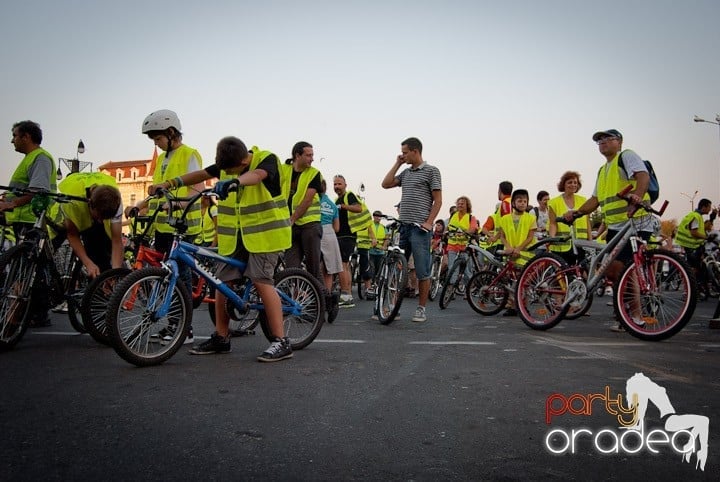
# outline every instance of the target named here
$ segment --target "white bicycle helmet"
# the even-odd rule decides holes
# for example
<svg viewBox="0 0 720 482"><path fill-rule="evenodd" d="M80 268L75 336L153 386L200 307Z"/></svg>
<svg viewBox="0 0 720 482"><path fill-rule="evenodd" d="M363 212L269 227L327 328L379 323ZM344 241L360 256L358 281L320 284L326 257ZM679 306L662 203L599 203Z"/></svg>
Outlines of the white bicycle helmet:
<svg viewBox="0 0 720 482"><path fill-rule="evenodd" d="M170 110L158 110L148 115L143 122L142 127L142 133L145 134L152 131L164 131L173 126L178 132L181 132L181 123L176 113Z"/></svg>

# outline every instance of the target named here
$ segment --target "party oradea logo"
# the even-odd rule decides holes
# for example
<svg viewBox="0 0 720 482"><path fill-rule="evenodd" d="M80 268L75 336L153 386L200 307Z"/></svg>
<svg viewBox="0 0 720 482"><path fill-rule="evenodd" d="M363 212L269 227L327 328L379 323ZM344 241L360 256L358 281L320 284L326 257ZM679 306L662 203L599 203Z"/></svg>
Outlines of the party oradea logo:
<svg viewBox="0 0 720 482"><path fill-rule="evenodd" d="M556 417L569 414L573 416L587 416L603 411L613 417L618 424L616 428L603 428L597 431L587 427L553 428L544 436L544 446L550 453L560 455L577 453L581 444L591 443L595 451L603 455L626 454L638 454L644 451L651 454L677 454L686 462L690 463L694 453L696 458L696 467L704 471L708 455L709 420L706 416L691 414L677 414L670 401L665 389L640 372L627 379L624 402L621 393L613 394L609 386L605 386L604 393L564 395L556 392L547 398L545 409L547 425L557 425ZM645 415L651 403L657 408L664 423L664 428L646 429ZM567 423L569 417L563 417L562 423Z"/></svg>

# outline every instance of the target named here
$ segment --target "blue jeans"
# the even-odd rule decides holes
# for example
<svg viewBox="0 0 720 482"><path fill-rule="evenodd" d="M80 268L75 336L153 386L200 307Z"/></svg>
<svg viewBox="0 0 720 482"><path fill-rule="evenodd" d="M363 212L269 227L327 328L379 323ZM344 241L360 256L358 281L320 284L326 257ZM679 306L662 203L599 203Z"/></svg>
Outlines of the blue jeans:
<svg viewBox="0 0 720 482"><path fill-rule="evenodd" d="M404 249L406 258L413 255L416 277L420 281L429 279L430 275L432 258L430 248L432 236L432 232L423 230L415 226L402 225L400 232L400 241L399 245L401 249Z"/></svg>

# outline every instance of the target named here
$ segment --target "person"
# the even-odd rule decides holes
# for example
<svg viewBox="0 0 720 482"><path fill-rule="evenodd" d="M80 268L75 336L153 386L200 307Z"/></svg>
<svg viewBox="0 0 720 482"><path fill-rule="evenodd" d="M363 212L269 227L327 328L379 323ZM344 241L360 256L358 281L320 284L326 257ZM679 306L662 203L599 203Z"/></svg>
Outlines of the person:
<svg viewBox="0 0 720 482"><path fill-rule="evenodd" d="M285 255L285 264L289 267L301 267L304 258L306 270L320 281L324 279L321 270L321 240L322 236L321 215L319 198L320 184L322 177L319 171L312 166L314 153L313 147L310 143L302 141L296 143L292 149L292 158L287 160L282 167L288 171L290 179L290 189L288 199L288 205L290 212L290 221L292 225L292 245Z"/></svg>
<svg viewBox="0 0 720 482"><path fill-rule="evenodd" d="M710 214L712 210L712 202L708 199L704 198L699 201L696 210L692 211L683 217L677 228L677 234L675 238L675 243L683 248L688 263L693 269L695 273L699 288L706 298L709 294L708 282L705 270L702 261L704 253L704 245L708 238L703 217Z"/></svg>
<svg viewBox="0 0 720 482"><path fill-rule="evenodd" d="M369 251L369 258L370 270L373 280L376 277L380 270L383 258L387 249L388 244L387 233L384 225L380 222L382 214L382 212L378 210L373 212L373 222L372 227L376 241ZM376 287L374 284L368 292L368 296L371 300L376 294Z"/></svg>
<svg viewBox="0 0 720 482"><path fill-rule="evenodd" d="M33 121L27 120L15 123L12 128L12 137L11 141L16 151L25 155L13 173L9 182L9 187L53 192L57 191L56 165L52 155L42 147L43 133L39 124ZM21 195L17 196L11 193L6 193L0 203L0 211L5 213L6 222L12 226L15 237L19 242L26 230L32 228L36 220L31 207L32 194ZM30 325L34 327L42 327L51 325L48 313L50 302L47 295L48 290L41 276L39 281L33 288L33 301Z"/></svg>
<svg viewBox="0 0 720 482"><path fill-rule="evenodd" d="M574 171L566 171L561 177L557 185L558 190L561 194L548 202L549 210L549 236L570 234L570 226L562 222L558 223L557 218L566 212L582 205L588 199L576 193L582 188L579 172ZM560 256L571 265L581 260L584 252L579 250L577 256L573 251L572 240L550 245L550 251ZM573 223L577 239L586 240L591 239L590 215L576 219Z"/></svg>
<svg viewBox="0 0 720 482"><path fill-rule="evenodd" d="M61 193L79 197L87 197L88 201L72 201L58 206L68 242L76 255L85 268L89 277L94 278L103 272L112 268L119 268L123 266L124 252L122 234L122 221L123 209L121 196L114 177L100 172L76 173L69 176L58 185Z"/></svg>
<svg viewBox="0 0 720 482"><path fill-rule="evenodd" d="M372 222L369 214L355 194L347 190L347 184L343 175L336 175L333 180L334 190L337 195L335 202L339 210L340 229L337 233L337 237L340 248L343 270L340 274L340 285L341 289L340 302L340 308L350 308L354 306L354 302L351 292L351 278L349 260L356 248L357 232Z"/></svg>
<svg viewBox="0 0 720 482"><path fill-rule="evenodd" d="M451 218L456 211L457 213L457 206L453 204L449 208L449 217L441 221L445 222L444 223L444 227L445 225L446 229L449 224Z"/></svg>
<svg viewBox="0 0 720 482"><path fill-rule="evenodd" d="M398 186L402 188L399 219L406 223L414 223L418 225L402 225L401 230L400 247L408 254L412 253L418 284L419 302L411 321L418 322L427 321L426 306L429 294L431 265L430 244L433 224L442 205L442 188L441 173L437 167L427 164L422 157L422 143L418 138L410 137L401 142L401 151L380 185L387 190ZM410 167L397 174L402 164L408 164Z"/></svg>
<svg viewBox="0 0 720 482"><path fill-rule="evenodd" d="M186 173L196 171L202 168L202 159L197 150L184 144L181 124L178 115L173 111L164 109L152 112L142 122L141 130L162 152L158 157L153 176L153 185L164 183L170 186L173 196L182 198L187 197L194 191L201 191L205 185L201 183L189 185L180 182L180 176ZM175 229L170 223L169 205L165 204L166 209L159 212L154 223L154 249L167 255L171 248ZM201 205L197 203L191 206L186 219L187 223L186 241L193 242L195 236L201 233ZM146 208L153 213L161 203L166 203L161 199L154 198L149 201L142 200L134 206L139 210ZM182 265L179 278L187 285L189 291L192 291L192 279L190 269ZM158 335L161 340L168 341L173 338L172 325ZM194 342L192 326L190 324L185 343L190 344ZM133 206L128 206L124 214L129 217ZM173 207L177 209L184 208L182 203L174 203Z"/></svg>
<svg viewBox="0 0 720 482"><path fill-rule="evenodd" d="M540 240L546 237L548 233L548 228L549 214L548 203L550 199L548 191L540 190L537 194L536 199L539 205L531 209L536 218L537 229L535 233L536 240Z"/></svg>
<svg viewBox="0 0 720 482"><path fill-rule="evenodd" d="M371 287L372 273L370 267L370 262L369 253L372 248L377 245L377 240L372 222L368 226L362 229L357 232L356 245L358 256L360 276L367 292Z"/></svg>
<svg viewBox="0 0 720 482"><path fill-rule="evenodd" d="M577 209L567 211L563 216L569 221L577 217L591 214L597 207L601 207L607 229L606 239L609 243L629 221L629 209L633 217L636 228L643 239L648 240L656 227L656 220L642 208L635 210L635 206L627 206L626 202L616 195L630 184L632 188L627 197L633 205L650 199L647 191L649 184L649 174L640 156L630 149L622 150L623 136L616 128L593 133L592 139L598 146L599 153L605 158L605 163L599 170L592 196ZM612 283L616 282L625 263L632 259L632 248L628 242L613 262L609 265L605 275ZM640 314L639 304L634 308L633 322L640 325L645 323ZM619 323L611 329L617 332L624 331ZM624 169L620 168L619 161L622 156Z"/></svg>
<svg viewBox="0 0 720 482"><path fill-rule="evenodd" d="M498 199L499 203L497 207L496 214L498 214L498 219L505 215L512 213L513 210L511 200L511 195L513 191L513 186L512 182L508 181L503 181L499 183L498 190Z"/></svg>
<svg viewBox="0 0 720 482"><path fill-rule="evenodd" d="M202 170L186 173L178 181L184 185L200 183L212 178L220 178L214 189L220 194L218 214L218 253L223 256L229 256L247 262L244 274L226 263L218 267L216 277L224 282L238 279L243 275L251 279L263 303L269 329L273 337L272 344L256 359L261 362L274 362L291 358L293 354L289 339L284 336L282 306L279 296L274 286L274 273L280 254L290 247L292 233L287 203L290 181L287 170L282 168L279 159L275 154L252 147L249 151L243 142L236 137L228 136L218 142L216 152L216 163ZM231 349L229 327L229 315L225 307L227 299L222 293L216 291L215 314L215 331L208 340L196 345L190 350L191 354L200 355L230 353ZM158 187L173 187L174 179L150 187L150 192L154 192ZM236 183L243 188L228 194L229 183Z"/></svg>
<svg viewBox="0 0 720 482"><path fill-rule="evenodd" d="M508 253L509 258L519 267L524 266L533 256L532 252L527 251L527 248L534 243L534 232L536 229L536 220L534 216L527 212L527 208L529 201L529 194L527 190L523 189L516 189L511 196L511 202L513 209L512 213L502 216L499 223L499 235L504 247L504 251ZM504 313L504 316L513 316L517 315L513 300L511 304Z"/></svg>
<svg viewBox="0 0 720 482"><path fill-rule="evenodd" d="M217 222L218 208L214 198L205 196L201 200L201 232L194 240L195 244L204 247L217 247Z"/></svg>
<svg viewBox="0 0 720 482"><path fill-rule="evenodd" d="M321 179L320 200L321 222L323 232L321 243L321 250L324 284L328 292L331 293L333 288L333 275L339 275L343 270L340 249L336 233L340 230L339 211L337 206L327 195L327 188L326 181Z"/></svg>
<svg viewBox="0 0 720 482"><path fill-rule="evenodd" d="M460 254L464 252L470 241L470 236L476 234L479 228L477 219L472 214L472 205L470 199L466 196L460 196L456 201L457 210L450 219L447 231L448 231L447 249L448 253L448 266L451 271L456 260ZM472 263L467 262L464 275L466 283L471 278L473 269ZM456 281L456 276L460 273L455 273L453 277L448 281L453 285Z"/></svg>

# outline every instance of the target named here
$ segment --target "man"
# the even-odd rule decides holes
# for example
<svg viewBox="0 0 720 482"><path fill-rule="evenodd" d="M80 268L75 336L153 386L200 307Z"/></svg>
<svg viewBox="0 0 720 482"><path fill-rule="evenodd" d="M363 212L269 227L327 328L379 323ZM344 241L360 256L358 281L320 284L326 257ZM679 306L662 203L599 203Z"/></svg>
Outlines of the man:
<svg viewBox="0 0 720 482"><path fill-rule="evenodd" d="M349 260L355 249L357 236L357 232L365 228L372 222L369 214L355 194L347 190L346 179L341 175L336 175L333 180L334 190L338 197L335 202L339 210L340 229L337 234L341 255L343 270L340 274L340 283L341 293L339 307L350 308L354 306L354 302L351 292L351 278Z"/></svg>
<svg viewBox="0 0 720 482"><path fill-rule="evenodd" d="M36 122L25 120L14 124L12 128L12 143L16 151L25 155L14 172L8 186L16 188L32 189L40 191L57 191L56 166L52 156L45 150L41 146L43 135L40 126ZM13 226L14 233L18 242L24 232L32 227L36 219L30 205L33 195L29 194L18 196L8 193L0 203L0 212L5 212L6 221ZM33 299L36 303L32 306L31 326L38 327L51 325L48 314L47 289L41 279L34 287Z"/></svg>
<svg viewBox="0 0 720 482"><path fill-rule="evenodd" d="M712 202L708 199L702 198L698 204L697 209L687 214L680 223L677 228L677 234L675 238L675 243L684 248L686 258L691 267L694 269L700 290L707 298L708 294L707 278L702 265L702 259L704 252L704 244L708 238L705 227L703 216L711 214L712 208Z"/></svg>
<svg viewBox="0 0 720 482"><path fill-rule="evenodd" d="M404 249L406 254L412 254L418 281L419 303L411 321L418 322L427 321L426 308L430 285L431 255L430 247L432 236L433 223L438 214L442 204L442 187L440 171L434 166L427 164L422 158L422 144L419 139L412 137L401 142L401 154L397 156L394 164L382 180L382 187L386 189L401 187L402 191L399 218L403 222L419 224L421 226L402 226L400 247ZM397 174L402 164L409 164L409 168Z"/></svg>
<svg viewBox="0 0 720 482"><path fill-rule="evenodd" d="M290 189L288 199L288 206L290 210L290 221L292 225L292 245L285 255L285 262L288 267L300 267L304 257L306 270L320 281L323 280L321 269L321 248L322 228L320 220L321 215L319 198L322 176L316 168L312 167L314 153L312 144L302 141L295 144L292 150L292 159L288 159L282 167L287 171L290 179Z"/></svg>
<svg viewBox="0 0 720 482"><path fill-rule="evenodd" d="M513 191L513 184L509 181L503 181L499 183L498 192L498 200L500 201L497 207L498 220L505 215L513 213L512 212L511 196Z"/></svg>
<svg viewBox="0 0 720 482"><path fill-rule="evenodd" d="M622 150L623 136L617 129L611 129L594 133L591 139L597 143L599 151L606 160L605 164L600 168L592 196L576 210L569 211L563 216L569 221L581 216L590 214L600 205L607 227L607 243L629 222L628 209L634 214L635 224L643 239L648 240L655 227L655 222L652 216L640 208L635 213L635 207L627 205L626 201L618 198L617 193L623 190L629 183L633 186L628 195L631 205L650 200L647 192L650 178L642 159L632 150ZM625 263L632 259L632 250L629 242L619 254L617 258L608 268L605 275L612 282L616 281ZM639 325L644 323L639 314L633 321ZM619 323L612 331L622 331L622 327ZM619 166L621 156L624 169Z"/></svg>

